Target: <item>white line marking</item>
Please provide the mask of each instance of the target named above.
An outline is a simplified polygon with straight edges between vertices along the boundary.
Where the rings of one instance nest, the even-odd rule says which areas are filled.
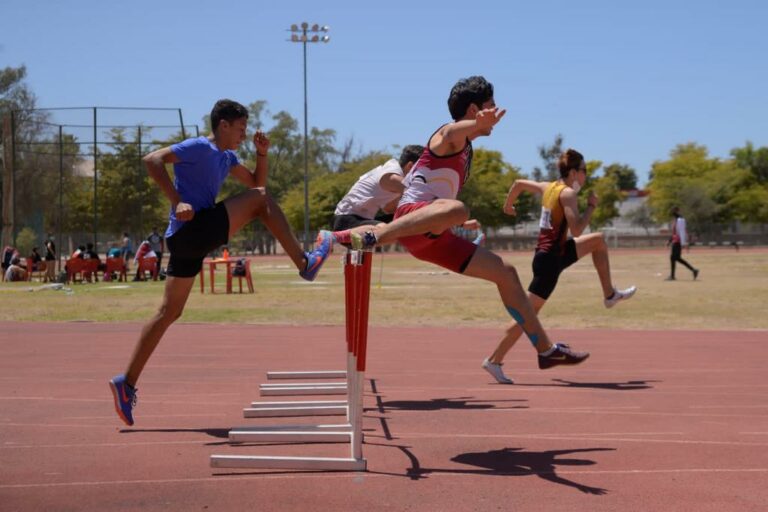
[[[399,478],[403,475],[389,475],[365,472],[331,473],[314,472],[310,473],[276,475],[264,474],[241,476],[226,474],[219,476],[197,478],[177,479],[118,480],[106,481],[92,481],[48,483],[13,484],[0,485],[0,489],[16,489],[58,487],[95,486],[148,484],[150,485],[165,484],[192,483],[212,482],[225,483],[236,481],[273,480],[282,480],[299,478],[345,478]],[[687,469],[660,469],[646,470],[638,469],[616,470],[561,470],[550,472],[536,472],[524,471],[523,474],[546,474],[569,475],[596,474],[627,474],[631,475],[640,474],[671,474],[730,473],[768,473],[768,468],[691,468]],[[455,473],[441,473],[439,469],[431,471],[425,468],[423,472],[431,477],[454,477],[465,478],[467,474]]]

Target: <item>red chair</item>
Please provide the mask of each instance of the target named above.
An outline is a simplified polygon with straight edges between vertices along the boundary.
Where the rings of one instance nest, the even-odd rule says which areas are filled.
[[[66,261],[65,267],[67,275],[67,283],[76,282],[82,283],[85,278],[85,274],[87,267],[87,261],[77,257],[75,258],[71,258]]]
[[[137,273],[143,280],[145,277],[145,272],[149,271],[153,281],[155,281],[158,279],[157,270],[157,257],[146,257],[138,260],[138,266]]]
[[[245,278],[249,293],[254,293],[254,289],[250,267],[250,260],[246,258],[242,258],[244,271],[244,275],[234,275],[233,272],[237,265],[227,265],[227,280],[226,285],[227,293],[232,293],[232,284],[233,278],[238,278],[239,294],[243,292],[242,282]]]
[[[98,269],[100,262],[98,259],[85,259],[84,275],[85,279],[89,282],[93,281],[98,282]]]
[[[120,257],[108,257],[106,260],[106,266],[103,279],[106,283],[112,280],[112,274],[115,273],[118,275],[118,281],[122,282],[127,281],[127,271],[124,259]]]
[[[33,278],[37,277],[41,282],[45,279],[46,275],[47,264],[45,261],[41,261],[36,264],[33,263],[31,258],[26,258],[27,276],[27,280],[31,282]]]

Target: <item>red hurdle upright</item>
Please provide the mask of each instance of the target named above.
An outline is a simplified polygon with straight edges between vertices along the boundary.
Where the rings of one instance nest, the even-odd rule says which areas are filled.
[[[366,365],[366,356],[372,253],[368,251],[347,251],[344,262],[345,298],[345,316],[348,366],[347,377],[347,399],[349,425],[321,425],[294,427],[245,427],[232,429],[229,436],[231,442],[257,441],[270,442],[290,441],[307,442],[332,442],[341,437],[349,441],[351,449],[350,457],[337,458],[317,457],[293,457],[238,455],[212,455],[210,462],[212,468],[264,468],[362,471],[366,469],[366,461],[362,455],[362,431],[364,376]]]

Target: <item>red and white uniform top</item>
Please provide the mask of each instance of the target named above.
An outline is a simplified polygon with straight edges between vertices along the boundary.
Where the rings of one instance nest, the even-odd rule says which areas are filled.
[[[428,202],[437,199],[455,199],[465,182],[469,178],[473,151],[471,142],[467,139],[464,148],[458,152],[450,155],[439,156],[432,152],[428,144],[408,175],[403,182],[406,188],[398,206],[420,202]]]

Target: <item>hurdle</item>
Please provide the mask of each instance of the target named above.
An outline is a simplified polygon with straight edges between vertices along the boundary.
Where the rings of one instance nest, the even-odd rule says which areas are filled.
[[[229,437],[231,443],[257,442],[350,442],[350,457],[335,458],[323,457],[293,457],[242,455],[211,455],[210,466],[214,468],[251,468],[362,471],[366,470],[367,463],[362,454],[363,385],[366,361],[372,251],[347,251],[344,262],[345,296],[345,315],[348,369],[347,374],[347,398],[346,406],[349,422],[342,425],[326,425],[259,427],[237,427],[230,430]],[[263,409],[288,409],[291,402],[272,402],[273,406]],[[339,401],[329,401],[328,407],[339,406]]]

